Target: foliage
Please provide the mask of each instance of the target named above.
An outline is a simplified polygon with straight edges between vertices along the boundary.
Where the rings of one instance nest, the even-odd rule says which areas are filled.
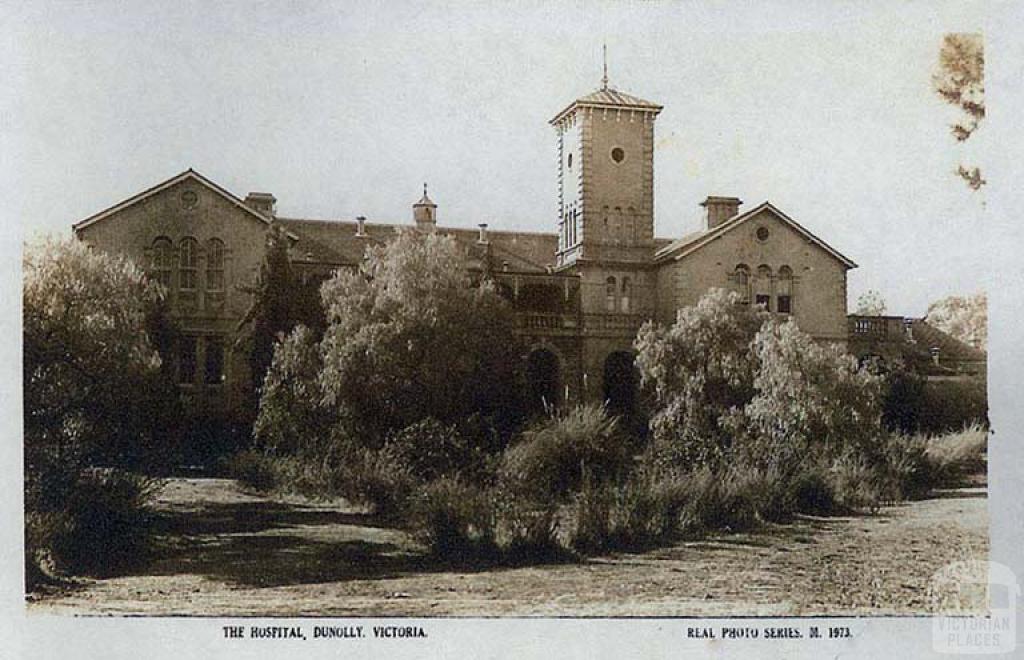
[[[987,348],[987,297],[983,291],[973,295],[965,296],[952,295],[934,302],[929,306],[925,321],[930,325],[973,347],[983,350]]]
[[[47,510],[31,509],[26,511],[26,562],[28,587],[32,587],[43,579],[46,572],[104,576],[131,566],[146,556],[149,546],[149,517],[146,511],[146,505],[160,485],[158,480],[118,469],[84,470],[78,477],[63,506]]]
[[[27,468],[32,471],[37,461],[47,461],[40,453],[55,452],[68,459],[122,463],[150,462],[171,444],[163,433],[169,426],[162,423],[177,402],[177,392],[161,370],[161,360],[145,330],[148,321],[156,326],[161,290],[146,279],[142,271],[128,260],[93,251],[79,241],[49,242],[27,250],[24,258],[23,325],[24,357],[24,410]]]
[[[945,35],[939,53],[938,67],[932,79],[933,88],[943,100],[959,109],[964,117],[951,125],[951,131],[957,142],[964,142],[976,131],[986,114],[984,80],[984,45],[982,35],[975,33],[954,33]],[[957,170],[957,175],[964,179],[972,190],[978,190],[986,183],[978,167],[971,168],[960,165]]]
[[[753,341],[753,349],[758,365],[754,383],[756,394],[743,408],[743,415],[733,417],[737,436],[741,438],[739,456],[751,466],[761,465],[768,469],[792,469],[811,451],[825,450],[826,455],[835,455],[849,446],[866,453],[881,434],[880,379],[857,366],[856,360],[837,346],[823,346],[799,330],[791,319],[784,323],[765,323]]]
[[[288,251],[289,239],[286,230],[278,225],[272,225],[266,235],[264,255],[256,285],[246,290],[252,295],[252,302],[238,327],[239,333],[235,347],[248,355],[251,383],[248,394],[255,399],[250,409],[256,409],[256,400],[273,361],[276,344],[297,325],[304,325],[318,334],[324,326],[323,311],[315,295],[315,288],[302,282],[293,271]]]
[[[930,485],[934,487],[958,487],[964,485],[966,478],[974,474],[984,473],[986,466],[988,432],[985,426],[975,423],[965,426],[960,430],[937,436],[925,436],[922,441],[924,446],[924,459],[927,464],[930,478]]]
[[[501,479],[517,492],[526,496],[555,500],[579,488],[585,474],[593,475],[593,479],[610,479],[623,474],[630,460],[625,436],[619,429],[618,418],[608,416],[603,408],[593,405],[587,405],[560,412],[551,417],[540,419],[522,433],[520,439],[506,451],[500,469]]]
[[[859,296],[857,302],[854,314],[865,316],[881,316],[885,314],[887,310],[887,305],[883,296],[876,290],[868,290]]]
[[[748,305],[741,305],[738,294],[712,288],[695,306],[679,310],[675,324],[667,329],[648,322],[640,329],[635,344],[643,386],[651,390],[655,409],[651,421],[654,442],[672,463],[688,465],[700,465],[719,461],[732,441],[726,421],[736,408],[745,404],[753,394],[753,382],[756,365],[749,346],[767,314]]]
[[[933,77],[933,85],[936,93],[948,103],[956,106],[965,113],[966,120],[952,124],[952,132],[957,141],[963,141],[969,138],[978,127],[980,121],[985,117],[984,78],[984,47],[982,35],[969,33],[951,33],[944,36],[939,55],[939,66]]]
[[[323,404],[319,377],[321,369],[320,349],[313,332],[301,325],[293,330],[277,347],[262,387],[259,409],[253,429],[253,434],[258,446],[275,453],[284,454],[294,453],[302,449],[317,451],[315,447],[308,447],[319,439],[331,428],[333,421],[330,411]]]
[[[963,379],[929,380],[925,385],[918,415],[918,422],[914,432],[937,434],[960,430],[966,425],[988,426],[988,408],[987,385],[983,379],[964,378]]]
[[[882,418],[884,427],[896,433],[914,433],[918,428],[924,405],[927,382],[924,376],[900,361],[884,375],[882,406]]]
[[[391,434],[384,447],[389,450],[420,479],[429,481],[442,477],[467,476],[477,482],[485,480],[488,469],[488,457],[478,441],[479,437],[468,436],[455,424],[446,425],[432,418],[427,418]]]
[[[465,254],[452,237],[406,231],[385,246],[372,247],[358,270],[338,273],[321,288],[328,325],[319,348],[322,364],[319,379],[324,402],[365,446],[380,447],[389,434],[429,417],[450,425],[477,412],[492,419],[506,435],[518,419],[516,391],[518,355],[510,310],[489,281],[474,282],[468,274]]]
[[[494,554],[495,547],[494,536],[495,524],[493,507],[487,492],[480,487],[455,478],[445,477],[424,485],[411,500],[411,525],[419,539],[423,542],[437,555],[447,558],[464,558],[484,553]]]
[[[227,475],[247,487],[260,491],[266,492],[281,488],[287,482],[281,478],[283,470],[275,457],[256,450],[245,450],[223,459],[223,467]]]

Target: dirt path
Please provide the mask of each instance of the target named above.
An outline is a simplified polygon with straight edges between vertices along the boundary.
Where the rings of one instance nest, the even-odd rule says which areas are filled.
[[[372,517],[337,504],[320,505],[299,499],[266,498],[243,493],[231,480],[180,479],[169,482],[158,500],[162,541],[159,556],[140,573],[111,579],[83,581],[78,587],[30,599],[30,611],[75,614],[323,616],[556,616],[672,616],[869,614],[904,614],[928,612],[925,590],[932,572],[953,560],[988,558],[988,514],[984,488],[958,491],[933,499],[887,508],[874,517],[806,518],[750,534],[724,535],[640,554],[624,554],[577,563],[524,568],[440,567],[424,558],[419,548],[400,531],[377,525]]]

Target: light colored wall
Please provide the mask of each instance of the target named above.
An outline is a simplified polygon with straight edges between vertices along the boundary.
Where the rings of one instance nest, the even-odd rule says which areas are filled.
[[[823,249],[805,239],[771,212],[766,210],[678,262],[671,262],[661,268],[658,319],[670,323],[678,308],[695,304],[706,291],[713,287],[736,289],[729,277],[738,263],[745,263],[755,275],[760,264],[767,264],[775,275],[781,266],[788,265],[793,271],[793,317],[801,329],[819,339],[842,343],[846,342],[846,271],[843,265]],[[770,237],[762,243],[755,238],[757,227],[769,228]]]
[[[150,248],[157,237],[164,236],[170,239],[176,249],[185,236],[197,239],[200,248],[197,261],[197,287],[194,295],[179,291],[176,251],[169,297],[172,317],[182,331],[200,337],[196,368],[200,376],[204,365],[205,336],[219,336],[225,340],[225,384],[219,388],[206,387],[200,381],[187,390],[187,398],[193,398],[199,408],[223,409],[237,407],[248,380],[248,362],[244,355],[229,350],[238,322],[250,307],[251,294],[241,289],[255,283],[264,252],[267,224],[197,182],[186,180],[80,230],[78,238],[103,251],[128,257],[145,269],[150,266]],[[225,243],[225,281],[222,293],[206,292],[206,244],[210,238],[218,238]],[[184,208],[181,196],[187,190],[198,194],[199,204],[192,210]]]

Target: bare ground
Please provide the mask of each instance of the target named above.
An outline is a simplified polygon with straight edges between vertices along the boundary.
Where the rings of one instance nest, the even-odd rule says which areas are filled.
[[[926,588],[931,574],[951,561],[988,557],[988,514],[985,488],[951,491],[930,499],[889,507],[870,517],[803,518],[748,534],[724,534],[643,553],[615,555],[572,563],[514,568],[479,565],[440,565],[404,534],[341,502],[320,504],[297,498],[265,497],[244,492],[232,481],[217,479],[174,479],[167,484],[157,501],[159,548],[152,561],[134,574],[107,579],[81,580],[73,585],[28,597],[31,612],[86,615],[320,616],[683,616],[912,614],[930,611]]]

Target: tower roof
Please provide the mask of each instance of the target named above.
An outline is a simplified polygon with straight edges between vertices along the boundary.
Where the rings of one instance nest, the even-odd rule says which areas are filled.
[[[436,205],[429,197],[427,193],[427,185],[428,184],[424,183],[423,190],[423,195],[421,199],[413,205],[416,206],[427,206],[436,207]]]
[[[602,88],[579,98],[572,102],[553,118],[550,123],[555,124],[577,107],[583,107],[636,110],[651,112],[655,115],[662,110],[663,106],[608,87]]]

